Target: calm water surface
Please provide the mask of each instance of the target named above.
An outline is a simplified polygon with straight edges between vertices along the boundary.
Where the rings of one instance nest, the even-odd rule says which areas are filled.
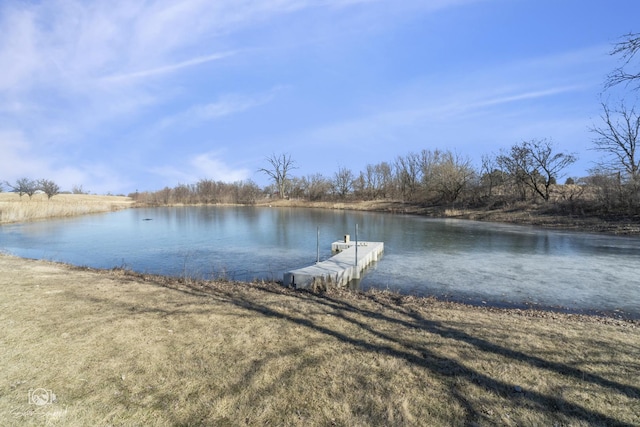
[[[234,280],[272,279],[281,280],[284,271],[312,264],[316,259],[318,227],[321,260],[330,257],[330,243],[350,233],[353,240],[357,223],[360,240],[382,241],[386,244],[384,257],[368,271],[358,285],[362,289],[375,288],[390,289],[413,295],[432,295],[481,303],[514,305],[533,304],[588,310],[621,311],[640,318],[640,239],[579,233],[549,231],[529,227],[396,215],[309,209],[232,207],[189,207],[182,208],[131,209],[108,214],[4,226],[0,226],[0,250],[25,257],[62,261],[78,265],[105,268],[123,266],[142,272],[215,278],[223,277]]]

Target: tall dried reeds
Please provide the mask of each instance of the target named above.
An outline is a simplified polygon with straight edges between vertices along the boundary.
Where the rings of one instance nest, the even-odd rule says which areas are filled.
[[[72,194],[61,194],[49,199],[43,194],[36,194],[31,198],[13,193],[0,193],[0,224],[28,221],[58,217],[67,217],[92,213],[108,212],[130,207],[134,203],[129,197],[115,196],[107,196]]]

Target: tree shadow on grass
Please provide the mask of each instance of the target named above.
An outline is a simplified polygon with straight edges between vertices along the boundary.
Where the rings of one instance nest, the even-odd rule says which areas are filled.
[[[341,298],[336,298],[326,294],[313,294],[303,291],[286,293],[319,304],[332,310],[332,315],[355,326],[388,344],[376,343],[351,335],[332,329],[329,322],[318,323],[311,320],[302,313],[298,316],[282,313],[256,300],[237,297],[231,300],[234,304],[268,317],[282,319],[322,333],[370,352],[382,352],[428,370],[442,377],[462,379],[482,387],[488,392],[503,397],[516,397],[533,405],[537,409],[562,415],[571,419],[611,426],[621,426],[632,425],[616,418],[611,414],[599,413],[557,396],[552,396],[531,390],[524,392],[515,392],[517,384],[510,384],[480,372],[451,359],[441,357],[430,349],[405,340],[400,336],[393,336],[374,327],[375,322],[361,321],[347,314],[356,313],[368,319],[389,323],[412,329],[417,328],[448,339],[452,339],[472,346],[483,352],[501,356],[583,382],[588,382],[633,399],[640,399],[640,388],[620,383],[559,362],[551,361],[494,343],[424,317],[422,313],[388,302],[383,302],[365,294],[365,298],[411,320],[404,320],[352,304]],[[481,417],[480,411],[453,386],[450,393],[466,411],[468,423],[476,421]],[[264,292],[276,292],[270,287],[263,287]]]
[[[455,382],[461,380],[479,387],[494,397],[505,399],[519,399],[519,404],[528,405],[532,410],[556,415],[560,421],[567,420],[610,426],[628,426],[632,424],[616,418],[615,414],[604,414],[557,396],[530,390],[519,391],[516,386],[465,365],[458,361],[440,355],[428,347],[385,331],[380,325],[392,325],[413,330],[421,330],[474,348],[486,354],[498,356],[561,376],[607,389],[610,393],[624,396],[630,399],[640,399],[640,388],[620,383],[575,367],[510,348],[425,317],[426,310],[418,310],[398,304],[393,298],[380,299],[370,294],[358,294],[370,305],[381,307],[380,311],[364,307],[365,304],[353,303],[341,297],[328,294],[317,294],[305,291],[292,291],[272,284],[250,285],[254,292],[250,293],[236,291],[233,284],[208,284],[204,282],[162,282],[157,284],[201,297],[206,296],[220,302],[229,303],[266,317],[285,321],[349,344],[366,352],[381,353],[394,357],[446,379],[449,386],[449,394],[465,410],[467,424],[481,421],[492,422],[483,415],[477,403],[466,397]],[[314,322],[313,316],[290,304],[285,311],[274,305],[261,302],[260,294],[280,294],[324,309],[326,315],[333,316],[333,321]],[[358,333],[347,333],[331,326],[338,320],[357,328]],[[242,380],[250,381],[248,377]]]

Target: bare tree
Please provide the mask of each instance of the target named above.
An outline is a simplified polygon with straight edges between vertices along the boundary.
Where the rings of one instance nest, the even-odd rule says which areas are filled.
[[[491,155],[482,155],[482,159],[480,183],[481,188],[484,189],[484,196],[488,198],[492,198],[494,189],[504,183],[505,180],[503,172],[499,170],[495,156]]]
[[[386,198],[391,190],[393,179],[392,167],[387,162],[384,162],[373,165],[368,163],[364,172],[361,172],[359,178],[361,189],[363,196],[369,199],[375,199]]]
[[[23,194],[27,194],[31,198],[35,192],[39,189],[38,182],[27,178],[21,178],[17,180],[15,184],[11,184],[8,182],[6,182],[7,186],[11,188],[13,191],[18,193],[21,198]]]
[[[640,50],[640,33],[629,33],[622,37],[622,41],[616,43],[613,49],[610,53],[612,55],[619,55],[623,64],[608,75],[605,84],[605,88],[610,88],[621,83],[632,84],[636,84],[635,90],[636,89],[640,88],[640,68],[629,72],[626,68],[631,65],[635,56]]]
[[[289,179],[289,175],[292,169],[296,169],[294,161],[291,158],[290,154],[281,154],[279,155],[273,154],[265,159],[267,160],[271,167],[258,169],[259,171],[268,175],[273,181],[279,194],[280,199],[286,197],[286,192]]]
[[[171,190],[170,194],[173,203],[192,203],[191,197],[194,193],[191,186],[187,184],[179,184]]]
[[[234,185],[238,190],[238,196],[237,203],[248,204],[255,204],[260,194],[260,188],[256,183],[251,180],[236,182]]]
[[[440,163],[442,155],[441,151],[437,149],[434,151],[423,149],[419,154],[419,166],[421,179],[422,201],[427,201],[433,197],[440,197],[440,195],[437,191],[436,176],[438,164]]]
[[[594,141],[595,149],[602,152],[607,156],[599,163],[600,168],[610,172],[620,172],[624,174],[633,182],[638,182],[640,175],[640,160],[636,151],[640,129],[640,116],[636,113],[634,108],[628,109],[622,104],[619,110],[611,110],[606,104],[602,102],[603,113],[601,117],[604,125],[600,127],[592,127],[591,131],[597,136]]]
[[[403,200],[408,200],[412,201],[417,198],[422,180],[423,169],[421,166],[421,158],[419,154],[412,152],[403,157],[401,156],[397,157],[395,163],[396,178],[401,196]]]
[[[42,179],[38,181],[39,189],[40,189],[47,195],[48,199],[50,199],[54,196],[58,194],[60,190],[60,187],[54,182],[50,180]]]
[[[554,144],[547,140],[533,140],[514,145],[509,152],[504,152],[496,158],[497,163],[511,175],[517,182],[527,186],[546,201],[550,198],[550,186],[555,183],[564,169],[575,162],[576,158],[574,155],[554,152]]]
[[[454,203],[477,175],[469,159],[447,150],[444,152],[436,151],[434,154],[435,159],[429,175],[430,186],[437,194],[440,200],[445,202]]]
[[[89,194],[89,191],[85,190],[84,190],[82,185],[74,185],[72,188],[72,193],[75,194]]]
[[[386,162],[382,162],[374,166],[374,171],[378,178],[379,186],[379,190],[378,195],[383,198],[387,198],[393,189],[393,171],[392,166]]]
[[[217,182],[209,179],[200,179],[195,185],[195,191],[197,194],[201,203],[211,204],[218,203],[219,201],[221,191],[222,183]]]
[[[377,173],[376,166],[369,164],[366,166],[365,173],[361,172],[360,177],[362,181],[363,185],[363,190],[365,194],[368,199],[376,199],[380,191],[381,183],[381,176]]]
[[[308,180],[304,177],[294,177],[289,180],[289,196],[295,199],[300,199],[304,198],[308,190]]]
[[[618,174],[612,174],[608,171],[595,169],[590,172],[591,174],[581,180],[588,188],[593,189],[593,194],[598,205],[608,212],[621,209],[619,208],[627,204],[628,200],[625,196],[625,190],[618,178]]]
[[[361,200],[369,200],[373,198],[371,191],[367,184],[367,180],[364,172],[362,170],[358,176],[353,179],[351,187],[354,197],[355,197]]]
[[[338,171],[334,174],[334,178],[333,183],[334,191],[338,197],[342,198],[346,198],[346,197],[352,189],[354,180],[355,178],[351,170],[344,167],[340,167]]]
[[[172,190],[167,185],[166,187],[155,193],[157,194],[157,198],[161,204],[166,205],[168,205],[171,200]]]
[[[384,186],[388,186],[388,182],[385,182],[392,178],[390,167],[385,163],[375,164],[367,164],[364,171],[361,171],[358,176],[354,181],[354,192],[360,197],[367,200],[371,200],[385,197],[386,190]]]
[[[330,193],[332,185],[330,179],[326,178],[321,174],[318,173],[310,176],[307,178],[308,182],[308,198],[313,201],[317,200],[321,200],[326,197]]]

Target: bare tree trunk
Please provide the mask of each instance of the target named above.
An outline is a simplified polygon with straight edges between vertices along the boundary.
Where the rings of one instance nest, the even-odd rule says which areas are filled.
[[[289,174],[292,169],[296,169],[294,162],[289,154],[285,154],[277,155],[273,154],[266,159],[271,166],[268,168],[262,168],[258,170],[268,175],[273,181],[279,193],[279,198],[285,198],[287,193],[287,184],[289,180]]]

